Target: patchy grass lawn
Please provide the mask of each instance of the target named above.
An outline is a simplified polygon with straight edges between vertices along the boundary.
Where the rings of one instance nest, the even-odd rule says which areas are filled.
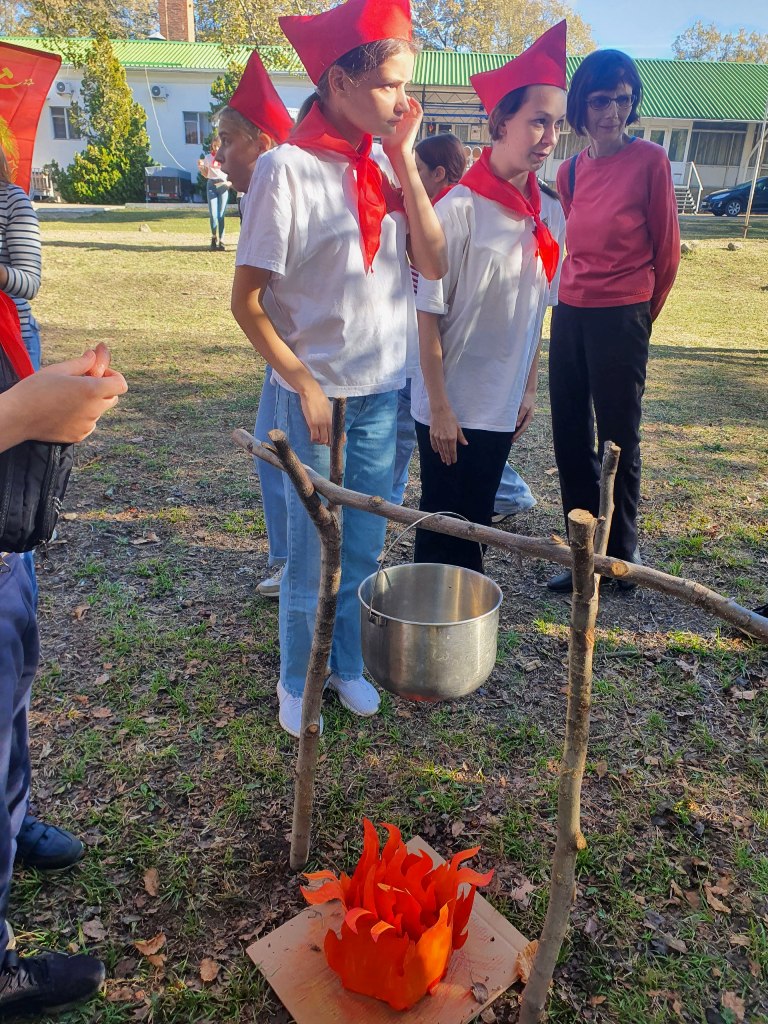
[[[106,998],[60,1018],[70,1023],[285,1024],[290,1020],[244,955],[244,946],[292,916],[303,904],[287,862],[295,744],[277,728],[275,687],[278,667],[276,605],[254,593],[266,565],[266,537],[249,461],[229,441],[231,428],[253,424],[263,370],[227,312],[234,254],[208,252],[206,221],[199,215],[122,214],[77,221],[44,221],[45,285],[35,306],[49,360],[106,339],[132,391],[81,449],[58,539],[40,566],[44,658],[32,709],[33,791],[41,814],[83,835],[89,856],[73,873],[49,879],[27,871],[16,878],[11,915],[22,945],[96,950],[110,966]],[[764,649],[696,611],[650,592],[621,596],[606,592],[598,622],[592,743],[583,797],[583,824],[589,847],[581,858],[573,925],[556,974],[550,1019],[555,1022],[734,1024],[768,1022],[768,673]],[[490,555],[489,571],[505,589],[497,669],[485,687],[461,703],[421,707],[384,696],[382,714],[362,722],[327,700],[312,867],[349,868],[359,848],[362,816],[395,822],[408,834],[419,832],[444,853],[480,843],[482,867],[497,867],[489,898],[527,935],[537,936],[543,920],[553,842],[558,761],[564,722],[568,604],[543,588],[551,566]],[[718,233],[727,228],[739,238],[742,222],[686,217],[685,235],[705,239],[683,263],[678,284],[654,333],[646,403],[641,543],[646,561],[757,605],[768,598],[768,233],[731,253]],[[562,530],[543,379],[536,422],[513,454],[540,502],[515,528],[540,535]],[[494,1005],[499,1022],[516,1020],[515,992]],[[199,978],[204,957],[221,965],[213,984]],[[164,945],[142,956],[134,943],[163,935]]]

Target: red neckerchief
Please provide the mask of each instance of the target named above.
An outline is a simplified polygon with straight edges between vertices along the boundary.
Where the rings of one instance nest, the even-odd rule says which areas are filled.
[[[446,195],[454,188],[456,183],[451,183],[446,186],[436,195],[432,201],[432,205],[434,206]]]
[[[559,246],[546,224],[540,219],[541,203],[541,195],[536,176],[530,172],[528,176],[528,184],[530,195],[530,201],[512,184],[496,175],[490,167],[490,147],[484,149],[482,155],[462,177],[461,183],[476,193],[520,214],[531,217],[535,222],[534,235],[538,244],[538,251],[547,280],[551,283],[557,269],[560,252]]]
[[[287,141],[303,149],[321,152],[330,152],[344,156],[355,170],[358,216],[365,269],[369,271],[380,246],[382,221],[386,213],[398,210],[404,212],[402,194],[394,189],[376,161],[371,158],[372,136],[366,134],[357,150],[329,123],[316,102],[308,114],[294,130]]]
[[[20,323],[17,308],[12,299],[4,293],[0,291],[0,345],[5,352],[17,376],[22,379],[33,374],[34,369],[22,339]]]

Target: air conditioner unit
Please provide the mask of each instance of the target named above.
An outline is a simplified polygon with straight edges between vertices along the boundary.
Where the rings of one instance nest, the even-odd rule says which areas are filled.
[[[169,91],[163,86],[155,84],[150,87],[150,91],[152,99],[157,100],[165,100],[170,96]]]
[[[72,83],[61,80],[56,82],[55,90],[57,94],[62,96],[67,95],[71,95],[75,92],[74,86]]]

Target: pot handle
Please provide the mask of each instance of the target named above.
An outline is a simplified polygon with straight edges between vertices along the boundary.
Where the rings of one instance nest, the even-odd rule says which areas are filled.
[[[373,600],[376,593],[379,575],[384,567],[384,563],[393,547],[398,543],[407,532],[429,518],[440,515],[450,516],[461,519],[466,522],[470,522],[467,518],[461,514],[450,511],[436,511],[438,512],[427,513],[423,515],[418,519],[404,528],[386,547],[379,558],[379,565],[371,592],[369,611],[369,621],[373,622],[381,617],[374,611],[373,604]],[[479,541],[480,546],[482,551],[482,545]]]

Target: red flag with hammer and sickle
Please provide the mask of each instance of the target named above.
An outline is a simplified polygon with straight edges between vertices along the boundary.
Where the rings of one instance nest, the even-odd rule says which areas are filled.
[[[0,143],[5,153],[13,175],[13,182],[29,192],[35,136],[42,107],[54,78],[61,64],[61,56],[52,53],[0,42]]]

